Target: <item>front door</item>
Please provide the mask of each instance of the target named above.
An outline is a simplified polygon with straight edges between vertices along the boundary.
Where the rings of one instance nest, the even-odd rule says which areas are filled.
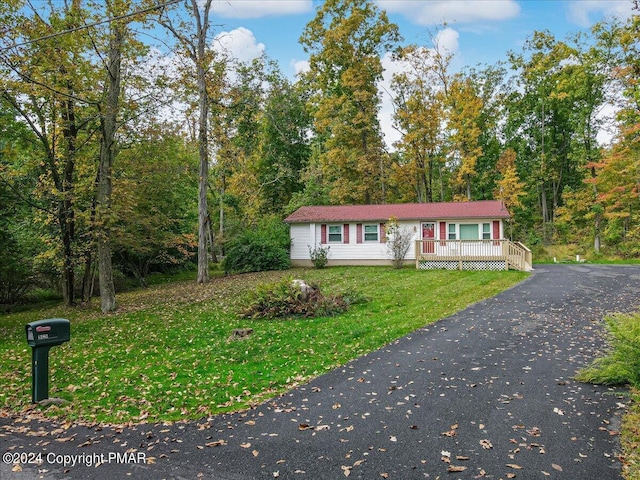
[[[435,231],[435,223],[422,223],[422,240],[429,240],[422,243],[422,253],[427,254],[434,253],[435,249],[434,250]]]

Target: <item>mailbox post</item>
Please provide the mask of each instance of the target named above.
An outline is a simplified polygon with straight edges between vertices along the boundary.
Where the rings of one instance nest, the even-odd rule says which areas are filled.
[[[32,347],[32,403],[36,403],[40,401],[48,398],[48,369],[49,351],[51,347],[59,345],[70,340],[70,321],[65,319],[55,318],[31,322],[25,326],[28,345]]]

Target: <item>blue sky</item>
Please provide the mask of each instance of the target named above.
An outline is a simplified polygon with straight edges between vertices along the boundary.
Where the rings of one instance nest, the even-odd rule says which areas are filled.
[[[451,42],[450,48],[455,54],[457,67],[491,64],[505,59],[509,50],[520,51],[523,42],[536,30],[548,30],[559,39],[564,39],[568,34],[586,29],[607,16],[627,17],[631,14],[632,0],[375,0],[379,7],[387,11],[391,20],[398,25],[406,43],[414,43],[430,47],[429,34],[441,28],[442,22],[447,22],[449,29],[445,41]],[[218,32],[225,33],[225,44],[237,56],[250,58],[263,49],[270,58],[277,60],[284,73],[291,77],[307,58],[298,40],[306,24],[314,18],[315,12],[322,2],[318,0],[214,0],[212,22]]]

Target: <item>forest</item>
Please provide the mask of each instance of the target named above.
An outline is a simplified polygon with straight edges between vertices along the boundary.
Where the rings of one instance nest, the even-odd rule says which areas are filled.
[[[236,255],[251,256],[251,248],[287,250],[289,238],[283,219],[302,205],[364,204],[501,199],[510,213],[509,236],[533,248],[574,242],[590,252],[638,259],[640,250],[640,14],[625,21],[610,19],[560,40],[546,31],[533,32],[520,51],[510,51],[501,63],[453,70],[453,56],[438,44],[436,31],[427,45],[408,45],[384,11],[368,0],[324,0],[298,38],[309,57],[309,68],[292,80],[267,56],[244,64],[212,47],[215,17],[210,0],[128,0],[40,2],[4,0],[0,10],[0,307],[33,299],[37,292],[55,292],[68,305],[77,305],[99,294],[103,313],[116,310],[116,292],[133,279],[144,287],[151,273],[195,269],[194,282],[208,282],[209,262]],[[405,66],[384,93],[392,96],[398,141],[386,146],[379,118],[384,55],[390,55]],[[161,38],[164,51],[146,41],[150,37]],[[606,128],[611,142],[597,141]],[[606,110],[615,112],[614,122],[606,122]]]

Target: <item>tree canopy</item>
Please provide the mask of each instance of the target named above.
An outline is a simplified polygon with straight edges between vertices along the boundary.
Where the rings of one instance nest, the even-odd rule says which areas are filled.
[[[209,261],[254,232],[279,232],[282,219],[301,205],[455,201],[500,198],[511,214],[509,235],[532,246],[553,242],[575,242],[597,251],[603,248],[624,256],[640,256],[639,60],[640,22],[638,14],[625,21],[609,20],[560,40],[547,31],[535,32],[518,51],[509,52],[502,63],[454,70],[454,57],[432,37],[423,44],[404,44],[397,25],[371,0],[325,0],[298,40],[309,55],[309,69],[292,80],[266,55],[243,63],[217,49],[209,2],[86,2],[79,0],[39,4],[10,0],[0,7],[0,22],[8,27],[0,41],[0,246],[0,303],[14,303],[36,287],[55,288],[70,306],[89,299],[99,283],[105,312],[117,306],[108,284],[120,289],[129,277],[143,285],[151,273],[199,265],[198,281],[207,281]],[[380,120],[383,93],[393,98],[393,125],[400,137],[392,146],[385,143]],[[611,145],[597,141],[604,126],[602,110],[613,107],[618,113]],[[166,39],[163,53],[147,44],[140,31],[161,31]],[[387,90],[382,92],[385,59],[398,67]]]

